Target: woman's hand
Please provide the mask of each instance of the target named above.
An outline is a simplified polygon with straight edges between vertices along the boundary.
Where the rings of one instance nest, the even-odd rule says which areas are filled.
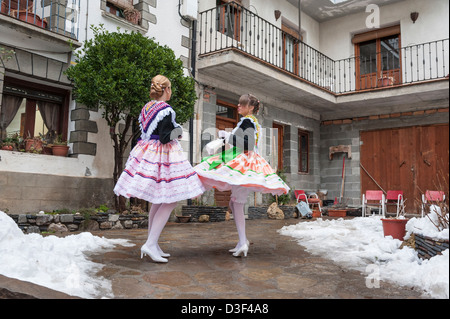
[[[227,141],[229,137],[232,134],[229,132],[227,132],[223,130],[221,130],[218,132],[218,136],[219,138],[223,138]]]

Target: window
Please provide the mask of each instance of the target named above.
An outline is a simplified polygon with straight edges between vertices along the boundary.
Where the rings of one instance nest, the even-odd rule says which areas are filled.
[[[285,24],[282,24],[283,38],[283,69],[284,69],[292,73],[299,74],[299,40],[298,31],[297,31],[290,27]]]
[[[395,26],[388,28],[366,33],[355,36],[352,41],[355,45],[356,63],[356,89],[359,90],[395,85],[401,83],[401,61],[400,38],[400,26]]]
[[[299,143],[298,151],[299,167],[299,173],[308,173],[309,171],[309,132],[301,130],[298,131]]]
[[[217,15],[217,30],[225,35],[234,39],[235,40],[240,41],[241,23],[241,17],[242,11],[239,5],[232,3],[228,4],[229,1],[222,0],[217,1],[218,8]],[[240,4],[240,0],[238,3]]]
[[[16,134],[24,138],[34,137],[47,134],[58,135],[62,135],[63,140],[67,140],[68,120],[68,92],[60,89],[54,89],[43,86],[7,78],[3,89],[2,104],[0,116],[0,139],[12,136]]]
[[[124,10],[120,8],[110,2],[107,2],[106,9],[107,12],[112,14],[116,16],[121,18],[125,18],[123,11]]]
[[[237,111],[237,105],[235,105],[219,99],[217,99],[216,112],[216,121],[219,120],[231,123],[230,125],[236,125],[239,120],[239,115]],[[231,127],[235,127],[233,126],[228,126]]]
[[[134,0],[108,0],[106,3],[105,11],[112,15],[117,17],[122,18],[135,25],[139,25],[142,15],[141,11],[140,11],[133,6]]]
[[[231,119],[236,119],[236,112],[237,114],[236,108],[228,106],[222,105],[217,105],[216,108],[216,116],[218,116]]]

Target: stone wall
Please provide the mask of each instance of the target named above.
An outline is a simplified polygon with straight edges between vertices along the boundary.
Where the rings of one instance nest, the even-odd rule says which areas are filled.
[[[190,221],[195,222],[199,222],[200,216],[205,215],[209,216],[209,222],[216,222],[225,221],[226,213],[229,207],[225,207],[219,206],[218,207],[212,206],[182,206],[182,216],[191,216]]]
[[[148,215],[136,213],[126,214],[113,214],[100,212],[88,217],[78,214],[23,214],[9,215],[25,233],[36,233],[45,232],[56,233],[63,232],[86,231],[104,230],[113,229],[128,229],[147,228],[148,224]]]
[[[248,219],[267,219],[268,217],[267,211],[269,207],[267,206],[249,206],[248,209]],[[295,206],[280,205],[279,208],[283,211],[284,215],[284,219],[295,218],[297,217],[296,213],[296,209]]]

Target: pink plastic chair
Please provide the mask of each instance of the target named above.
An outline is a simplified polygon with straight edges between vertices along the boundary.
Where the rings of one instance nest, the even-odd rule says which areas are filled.
[[[398,218],[399,214],[404,213],[405,207],[405,201],[403,195],[403,191],[395,190],[388,190],[386,196],[386,200],[385,204],[386,206],[386,210],[388,205],[396,205],[396,215]]]
[[[371,213],[373,208],[378,208],[380,213],[381,210],[381,214],[384,218],[385,214],[385,196],[383,192],[384,191],[371,190],[367,190],[365,194],[363,194],[362,199],[362,216],[365,217],[366,215],[366,210],[368,209],[370,214]]]
[[[425,205],[439,204],[440,203],[445,201],[445,195],[444,191],[433,191],[427,190],[424,195],[423,193],[422,196],[422,213],[421,211],[422,218],[425,214]]]
[[[320,212],[321,212],[321,207],[320,203],[321,201],[318,196],[318,195],[314,193],[309,195],[310,196],[306,195],[306,194],[304,190],[294,190],[294,193],[297,200],[297,203],[301,201],[305,201],[309,206],[312,210],[314,205],[317,205]]]

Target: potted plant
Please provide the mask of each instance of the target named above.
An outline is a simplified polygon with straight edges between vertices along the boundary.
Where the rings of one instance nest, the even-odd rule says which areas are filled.
[[[409,219],[405,218],[405,208],[404,204],[406,201],[405,199],[401,208],[397,211],[397,215],[395,217],[383,218],[381,219],[383,227],[384,236],[391,236],[396,239],[403,241],[405,236],[406,230],[406,225]]]
[[[9,142],[7,137],[7,139],[3,140],[3,142],[1,144],[1,150],[13,151],[14,149],[14,143]]]
[[[343,198],[339,201],[335,200],[335,203],[329,208],[328,209],[328,216],[331,217],[346,217],[347,215],[347,205],[348,199],[345,199]]]
[[[390,76],[383,76],[378,79],[378,85],[379,87],[392,86],[394,83],[394,78]]]
[[[34,137],[29,137],[25,139],[25,150],[26,152],[35,153],[41,153],[43,149],[43,143],[42,139],[38,136]]]
[[[1,145],[1,149],[10,151],[17,150],[19,145],[20,141],[18,134],[13,134],[15,135],[6,138],[2,141]]]
[[[139,24],[139,21],[141,17],[140,11],[134,8],[126,8],[123,12],[124,15],[126,19],[127,20],[134,24]]]
[[[191,215],[183,216],[185,215],[176,215],[176,217],[178,221],[178,222],[182,223],[186,223],[189,222],[189,221],[191,217]]]
[[[58,135],[58,136],[54,141],[52,147],[52,153],[53,155],[66,157],[68,153],[69,147],[67,141],[65,141],[62,139],[62,135]]]
[[[43,142],[43,154],[47,155],[51,155],[53,154],[52,149],[53,144],[57,137],[57,135],[56,131],[52,130],[50,131],[49,131],[45,134],[44,135],[40,133],[39,132],[40,137]]]

